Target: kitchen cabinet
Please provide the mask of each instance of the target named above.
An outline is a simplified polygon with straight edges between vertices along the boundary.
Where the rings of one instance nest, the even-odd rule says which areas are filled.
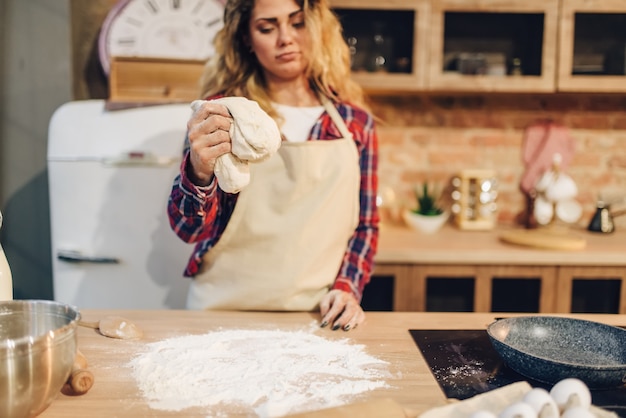
[[[559,37],[558,76],[558,90],[569,92],[626,92],[626,5],[623,0],[562,0],[561,9],[561,21]]]
[[[439,0],[432,2],[429,22],[431,38],[428,71],[428,89],[436,91],[538,92],[549,92],[555,89],[555,62],[558,16],[558,0],[537,0],[515,1],[489,0]]]
[[[426,63],[428,56],[428,14],[429,2],[425,0],[391,0],[384,2],[373,0],[332,0],[333,9],[340,19],[344,32],[344,36],[351,48],[353,73],[354,79],[370,92],[420,91],[426,88]]]
[[[536,313],[584,311],[585,304],[574,303],[573,288],[585,282],[610,282],[614,285],[603,292],[590,292],[585,296],[604,300],[615,299],[614,313],[626,313],[626,260],[623,255],[626,251],[626,234],[620,231],[610,234],[600,234],[576,229],[569,232],[586,240],[586,247],[582,250],[550,250],[506,244],[499,239],[499,235],[510,228],[501,225],[496,229],[488,231],[466,231],[447,225],[436,234],[425,236],[407,228],[395,225],[382,225],[375,263],[374,276],[393,277],[393,311],[428,311],[430,305],[428,288],[430,281],[445,280],[450,284],[446,291],[452,293],[466,281],[470,282],[471,307],[467,311],[484,312],[510,311],[522,295],[520,291],[497,296],[496,287],[506,281],[514,280],[526,282],[536,289],[535,299]]]
[[[626,25],[626,3],[621,0],[457,0],[389,1],[379,5],[377,1],[334,0],[331,4],[345,25],[346,40],[358,43],[352,47],[356,53],[357,63],[354,68],[354,77],[369,93],[462,92],[552,93],[559,92],[615,93],[626,92],[626,33],[623,29]],[[405,45],[401,55],[392,54],[393,64],[383,70],[375,71],[373,67],[359,64],[359,44],[368,51],[367,39],[375,37],[380,30],[381,19],[387,28],[393,27],[395,34],[389,36],[396,43]]]

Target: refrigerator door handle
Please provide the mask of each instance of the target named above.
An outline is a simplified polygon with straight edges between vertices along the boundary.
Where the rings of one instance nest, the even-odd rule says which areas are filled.
[[[118,166],[160,166],[167,167],[182,159],[181,158],[177,158],[165,156],[159,156],[149,152],[137,151],[130,151],[132,152],[123,153],[117,156],[105,158],[101,159],[105,165]]]
[[[109,257],[87,256],[82,254],[78,251],[68,250],[59,250],[57,253],[57,258],[62,261],[77,263],[82,262],[101,264],[119,264],[120,260],[117,258]]]

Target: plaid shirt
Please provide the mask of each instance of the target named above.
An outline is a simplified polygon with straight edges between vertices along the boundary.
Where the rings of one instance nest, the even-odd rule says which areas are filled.
[[[373,118],[367,112],[346,104],[338,104],[337,108],[348,128],[352,133],[360,155],[360,208],[359,223],[349,242],[340,268],[332,288],[352,292],[360,301],[364,287],[370,280],[374,256],[377,248],[379,216],[376,205],[377,183],[377,159],[378,143]],[[184,273],[187,277],[193,277],[198,271],[205,253],[211,249],[219,240],[227,225],[236,203],[238,194],[229,194],[218,188],[215,178],[209,186],[203,187],[195,186],[186,175],[189,154],[186,148],[181,168],[181,174],[175,178],[168,204],[168,213],[172,229],[184,242],[197,243]],[[309,140],[330,140],[343,137],[328,114],[324,112],[313,127]]]

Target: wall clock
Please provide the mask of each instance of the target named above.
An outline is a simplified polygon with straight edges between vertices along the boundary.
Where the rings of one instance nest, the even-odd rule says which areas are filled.
[[[213,43],[214,35],[223,27],[223,1],[219,0],[120,0],[107,15],[100,31],[98,41],[99,59],[105,74],[109,74],[111,57],[116,56],[147,58],[157,58],[207,60],[214,52]]]

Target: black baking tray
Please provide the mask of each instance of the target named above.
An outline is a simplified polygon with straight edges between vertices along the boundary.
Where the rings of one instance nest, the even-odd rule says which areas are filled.
[[[527,378],[521,375],[508,367],[493,347],[485,330],[409,330],[410,334],[427,363],[433,375],[447,398],[455,398],[461,400],[520,381],[527,381],[532,387],[540,387],[550,390],[550,385]],[[615,412],[621,417],[626,417],[626,385],[618,388],[595,390],[591,390],[593,405]]]

